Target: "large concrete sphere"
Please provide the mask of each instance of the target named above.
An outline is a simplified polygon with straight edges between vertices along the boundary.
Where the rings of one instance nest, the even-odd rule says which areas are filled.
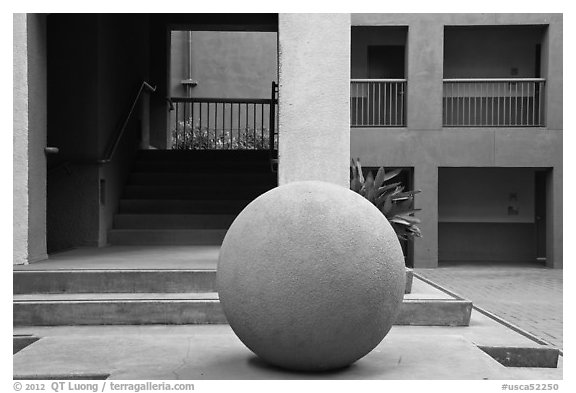
[[[251,202],[234,221],[226,235],[221,248],[217,274],[217,283],[220,299],[226,316],[234,332],[247,347],[267,362],[289,369],[314,371],[338,368],[351,364],[371,351],[388,333],[398,312],[404,293],[405,271],[403,254],[395,233],[385,217],[365,198],[343,187],[319,181],[307,181],[286,184],[269,191]]]

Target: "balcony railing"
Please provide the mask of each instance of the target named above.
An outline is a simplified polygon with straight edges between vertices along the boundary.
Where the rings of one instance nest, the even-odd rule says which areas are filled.
[[[491,79],[444,79],[443,98],[443,125],[447,127],[540,127],[544,126],[544,105],[545,79],[539,78],[524,78],[506,79],[495,78]]]
[[[277,84],[272,82],[272,93],[270,99],[235,98],[231,99],[223,98],[173,97],[169,99],[170,105],[170,123],[171,149],[182,150],[242,150],[246,149],[257,150],[276,150],[278,141],[277,124]]]
[[[406,79],[351,79],[351,127],[404,127],[406,124],[406,104],[405,100],[406,92]]]

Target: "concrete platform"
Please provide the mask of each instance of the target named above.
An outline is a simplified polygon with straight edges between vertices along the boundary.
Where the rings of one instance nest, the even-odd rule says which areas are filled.
[[[31,325],[44,326],[71,325],[96,325],[184,324],[204,324],[227,323],[216,292],[166,292],[154,293],[138,292],[118,293],[101,292],[97,293],[33,293],[15,294],[13,300],[13,326]],[[472,305],[468,300],[455,299],[419,280],[413,284],[415,294],[405,294],[395,325],[446,326],[465,326],[469,324]]]
[[[54,375],[109,375],[108,379],[214,379],[218,380],[299,379],[397,379],[401,380],[426,379],[444,380],[471,379],[562,379],[562,369],[522,369],[505,367],[480,350],[466,336],[447,334],[447,329],[453,332],[453,328],[393,327],[390,333],[376,349],[352,366],[333,372],[317,374],[289,372],[266,365],[248,350],[236,337],[227,325],[208,326],[160,326],[25,328],[19,328],[18,332],[31,331],[44,337],[13,356],[13,373],[16,378],[47,378]]]

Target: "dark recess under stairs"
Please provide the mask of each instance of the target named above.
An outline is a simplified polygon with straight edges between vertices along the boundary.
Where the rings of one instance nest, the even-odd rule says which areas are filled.
[[[119,204],[119,209],[114,219],[113,228],[109,234],[109,242],[113,245],[220,245],[229,226],[242,209],[258,196],[277,186],[277,174],[272,171],[269,151],[190,151],[168,150],[143,150],[138,153]]]

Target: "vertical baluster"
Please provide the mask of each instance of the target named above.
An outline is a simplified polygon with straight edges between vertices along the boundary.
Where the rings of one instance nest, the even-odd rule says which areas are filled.
[[[207,124],[206,128],[207,132],[207,143],[210,143],[211,138],[210,137],[210,102],[206,102],[207,106],[206,110],[207,114]]]
[[[383,94],[384,102],[383,108],[384,114],[384,120],[383,124],[384,126],[388,126],[389,125],[387,119],[387,94],[388,82],[383,82],[384,88],[384,96]]]
[[[382,125],[381,118],[381,107],[380,109],[381,101],[381,86],[382,82],[378,82],[377,85],[377,92],[378,90],[377,96],[377,100],[378,116],[377,125],[380,126]]]
[[[261,132],[261,148],[264,149],[264,126],[263,128],[264,122],[264,104],[261,104],[260,110],[261,110]]]
[[[454,86],[456,91],[453,100],[455,104],[456,108],[455,115],[455,123],[453,120],[453,125],[459,125],[460,117],[460,108],[459,99],[460,87],[459,83],[455,82],[454,81],[453,86]]]
[[[388,99],[388,104],[390,107],[390,124],[387,124],[391,126],[392,124],[392,83],[390,83],[390,89],[388,89],[390,94],[389,101]]]
[[[404,113],[404,108],[405,90],[405,82],[401,82],[401,125],[403,126],[407,125],[405,124]]]
[[[254,102],[253,107],[253,132],[254,136],[253,143],[254,149],[256,149],[256,105]]]
[[[355,98],[355,102],[354,121],[354,125],[357,126],[358,126],[358,116],[359,96],[359,92],[358,83],[354,83]]]
[[[354,127],[354,82],[350,82],[350,127]]]
[[[188,103],[186,102],[184,102],[184,122],[183,141],[183,149],[188,149],[187,142],[187,134],[186,136],[187,130],[187,125],[186,127],[187,121],[187,109]]]
[[[479,95],[480,106],[479,107],[480,118],[479,120],[480,126],[484,126],[483,105],[483,84],[481,81],[478,85]]]
[[[361,110],[361,123],[363,127],[365,125],[364,116],[364,96],[366,83],[363,83],[361,84],[362,88],[362,93]]]
[[[245,105],[245,118],[246,116],[245,123],[245,147],[246,147],[248,140],[249,121],[249,114],[248,116],[249,110],[249,106],[247,102]]]
[[[501,83],[497,83],[497,125],[500,126],[500,111],[501,93]]]
[[[215,109],[214,110],[214,149],[218,149],[218,102],[215,102],[214,105]]]
[[[233,105],[234,105],[231,101],[230,106],[230,137],[228,141],[228,148],[231,149],[232,149],[232,130],[234,123],[233,119],[232,118],[232,113],[234,113],[234,109]]]
[[[473,97],[473,107],[474,117],[472,123],[472,125],[476,126],[480,124],[478,124],[477,113],[477,103],[478,91],[479,85],[476,83],[472,83],[471,86],[472,93],[471,93]]]
[[[368,84],[368,93],[370,106],[369,104],[369,110],[371,113],[369,117],[369,124],[371,118],[371,124],[368,125],[375,125],[375,120],[374,116],[375,108],[374,103],[375,105],[374,98],[374,90],[375,86],[374,82],[372,82]]]
[[[524,111],[523,107],[524,107],[523,103],[524,99],[524,82],[521,82],[521,99],[520,103],[521,107],[521,112],[520,110],[521,115],[520,119],[521,119],[520,125],[524,126],[525,125],[524,118]]]
[[[517,126],[518,124],[518,82],[515,82],[514,85],[515,85],[514,106],[514,125]]]
[[[535,124],[535,110],[536,92],[536,82],[533,83],[532,100],[532,126],[536,125]]]
[[[178,140],[179,140],[178,136],[179,132],[179,110],[180,104],[178,101],[175,106],[177,107],[175,108],[176,112],[175,115],[176,119],[176,123],[174,139],[175,141],[172,148],[174,149],[178,149]]]
[[[395,110],[394,109],[395,117],[395,124],[397,127],[398,123],[398,84],[397,82],[393,82],[395,90],[394,98],[394,102]]]
[[[511,125],[512,124],[511,122],[512,104],[512,86],[510,81],[508,84],[508,121],[507,125]]]
[[[240,137],[241,119],[241,105],[239,102],[237,105],[238,110],[237,113],[238,111],[237,137],[237,148],[240,148],[240,144],[239,146],[240,141]]]
[[[491,85],[492,89],[491,99],[490,97],[491,105],[491,125],[494,126],[494,108],[495,90],[495,85],[492,81]]]
[[[194,147],[194,138],[195,128],[194,113],[194,109],[195,103],[193,102],[191,102],[191,139],[190,148],[193,149]]]
[[[451,82],[449,82],[450,90],[450,107],[451,105],[449,121],[450,123],[447,125],[454,125],[454,115],[455,117],[454,108],[454,100],[455,96],[454,91],[455,84]]]
[[[465,92],[468,104],[467,121],[466,125],[469,126],[471,125],[471,83],[467,83],[465,86]]]

